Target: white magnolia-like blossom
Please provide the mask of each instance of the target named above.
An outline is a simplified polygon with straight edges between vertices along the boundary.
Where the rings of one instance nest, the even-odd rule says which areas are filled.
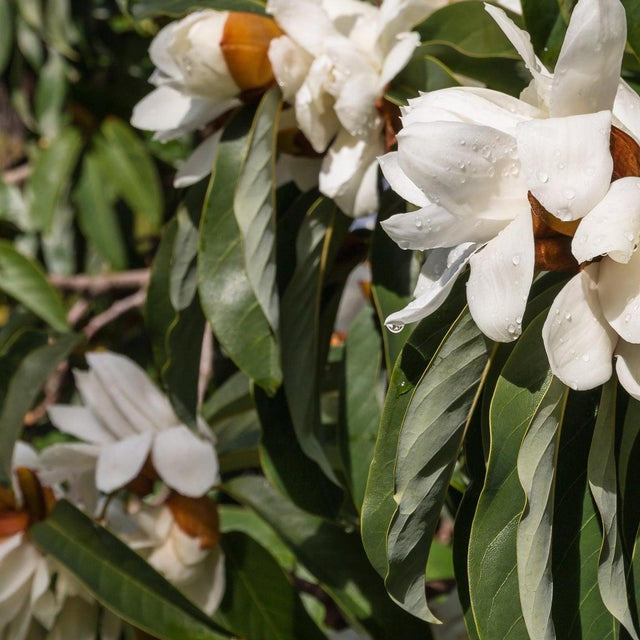
[[[269,53],[275,75],[286,100],[293,103],[298,125],[316,152],[326,153],[319,176],[319,186],[322,193],[334,199],[347,215],[362,216],[377,211],[378,203],[376,157],[384,151],[383,122],[376,104],[383,94],[386,86],[406,65],[420,42],[419,35],[409,30],[440,6],[447,4],[446,0],[384,0],[379,7],[357,0],[269,0],[267,8],[286,34],[272,41]]]
[[[41,455],[41,464],[49,478],[57,480],[95,470],[95,484],[102,493],[110,493],[125,486],[139,475],[148,459],[159,477],[168,487],[185,496],[196,497],[204,495],[218,479],[218,461],[211,437],[206,427],[200,427],[200,434],[194,434],[176,415],[170,403],[138,365],[126,357],[109,352],[87,354],[89,371],[74,371],[76,384],[85,406],[56,405],[49,408],[49,418],[58,429],[83,441],[56,444],[47,448]]]
[[[474,88],[453,88],[427,94],[410,102],[403,116],[404,129],[398,135],[398,152],[381,157],[382,171],[394,190],[420,209],[393,217],[383,224],[389,235],[406,249],[434,250],[427,257],[412,304],[386,319],[392,330],[431,314],[444,300],[467,263],[472,266],[466,294],[470,311],[481,330],[493,340],[508,342],[518,337],[535,268],[535,245],[529,191],[557,222],[577,221],[588,214],[608,192],[613,163],[609,147],[614,101],[620,86],[620,67],[625,44],[626,18],[619,0],[579,0],[572,15],[554,74],[547,71],[535,55],[528,34],[517,27],[500,8],[486,6],[521,56],[534,79],[519,100],[496,91]]]
[[[101,612],[97,602],[68,572],[51,559],[45,556],[31,543],[25,529],[4,537],[0,537],[0,640],[60,640],[71,638],[82,640],[116,640],[120,637],[121,621],[107,610]],[[13,469],[22,468],[37,472],[40,466],[38,455],[29,445],[19,442],[15,446],[12,462]],[[18,509],[23,509],[25,505],[20,504],[21,496],[18,486],[14,482],[14,494],[18,500]]]
[[[121,537],[148,561],[151,566],[161,573],[186,596],[208,614],[212,614],[219,606],[225,591],[225,570],[224,555],[217,541],[206,540],[197,535],[191,535],[183,530],[168,505],[150,506],[138,500],[134,499],[129,502],[128,516],[137,525],[137,530]],[[211,509],[216,509],[215,503],[209,500]]]
[[[266,84],[272,77],[270,70],[265,70],[268,39],[280,33],[274,22],[264,17],[211,10],[201,10],[190,14],[182,20],[171,22],[158,33],[152,42],[149,51],[151,59],[156,68],[149,81],[157,88],[135,105],[131,121],[134,127],[157,132],[154,137],[161,141],[168,141],[200,129],[229,110],[242,104],[239,97],[243,90],[257,88],[254,84]],[[225,50],[222,45],[231,15],[235,24],[249,21],[253,25],[258,24],[259,28],[249,34],[256,36],[255,51],[250,57],[251,65],[244,64],[242,69],[230,69],[228,59],[230,46]],[[176,174],[175,187],[185,187],[198,181],[210,173],[220,136],[219,132],[210,136],[198,146]],[[260,59],[260,49],[264,51],[264,61]],[[231,34],[237,39],[243,35]]]

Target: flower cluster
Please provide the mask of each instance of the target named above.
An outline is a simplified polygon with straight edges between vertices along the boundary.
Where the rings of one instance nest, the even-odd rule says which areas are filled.
[[[403,112],[403,129],[398,135],[398,150],[380,158],[383,173],[393,189],[418,209],[397,215],[382,223],[389,235],[404,249],[429,250],[417,285],[414,301],[386,321],[393,331],[427,316],[440,305],[467,264],[471,267],[467,288],[468,309],[483,332],[495,341],[508,342],[519,337],[530,288],[537,271],[567,271],[576,273],[554,302],[542,333],[553,373],[574,389],[590,389],[610,379],[614,353],[621,382],[632,395],[640,397],[639,281],[633,268],[640,263],[635,253],[640,235],[640,120],[640,99],[619,77],[626,39],[626,15],[619,0],[580,0],[574,9],[554,73],[549,72],[535,55],[528,34],[517,27],[499,7],[485,6],[518,51],[533,79],[519,99],[495,91],[465,87],[440,90],[411,100]]]
[[[41,628],[52,637],[98,637],[107,640],[120,638],[121,622],[114,615],[100,609],[92,595],[62,567],[40,553],[29,540],[28,527],[46,516],[57,499],[66,498],[90,515],[98,518],[209,615],[218,607],[225,589],[224,557],[219,544],[219,527],[216,502],[206,494],[219,481],[218,462],[211,434],[202,424],[196,433],[180,422],[169,402],[136,363],[123,356],[106,352],[88,354],[89,371],[75,371],[76,384],[84,404],[50,406],[49,419],[63,433],[74,439],[46,447],[40,454],[23,442],[18,442],[13,455],[14,489],[0,494],[0,572],[10,578],[0,589],[0,638],[23,640]]]
[[[156,70],[150,80],[157,88],[136,106],[131,120],[135,127],[155,131],[159,141],[170,140],[213,123],[214,132],[201,143],[177,173],[175,186],[188,186],[210,173],[220,132],[215,120],[268,87],[275,77],[285,101],[293,106],[293,123],[304,142],[296,145],[308,174],[309,159],[322,159],[310,165],[321,192],[334,200],[347,214],[358,217],[378,211],[378,169],[376,157],[385,151],[385,130],[389,129],[396,109],[384,100],[384,91],[391,80],[405,67],[421,39],[411,29],[447,0],[384,0],[379,7],[359,0],[271,0],[266,7],[272,18],[239,12],[198,11],[161,29],[149,51]],[[286,167],[293,172],[293,179],[309,182],[296,173],[297,164],[288,162]],[[285,128],[291,119],[284,116],[281,126]]]

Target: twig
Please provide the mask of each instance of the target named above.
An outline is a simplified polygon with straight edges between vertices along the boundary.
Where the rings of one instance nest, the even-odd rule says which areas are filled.
[[[96,316],[84,327],[83,331],[89,341],[103,328],[127,312],[140,307],[145,303],[147,294],[146,289],[140,289],[139,291],[125,298],[116,301],[104,312]]]
[[[90,307],[90,302],[84,298],[79,298],[72,306],[67,314],[67,318],[68,322],[72,327],[78,324],[87,313]]]
[[[44,390],[45,396],[41,403],[32,410],[26,414],[24,421],[24,425],[28,427],[33,425],[40,421],[45,415],[49,407],[57,402],[61,392],[64,381],[69,370],[69,362],[66,360],[59,364],[55,371],[46,382]]]
[[[198,408],[202,405],[208,384],[213,374],[213,333],[210,324],[206,322],[202,345],[199,373],[198,390]]]
[[[61,289],[70,291],[83,292],[93,295],[98,295],[113,290],[139,289],[144,288],[148,285],[150,274],[148,269],[135,270],[117,273],[104,274],[93,276],[82,274],[70,276],[54,275],[49,276],[49,282],[54,286]]]
[[[5,184],[15,185],[24,182],[28,178],[29,178],[32,172],[32,167],[28,164],[23,164],[2,173],[2,179]]]

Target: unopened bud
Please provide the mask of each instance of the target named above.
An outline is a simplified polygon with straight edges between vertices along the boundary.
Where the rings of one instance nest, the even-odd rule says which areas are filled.
[[[274,75],[268,56],[268,52],[271,41],[275,38],[279,37],[284,33],[272,19],[255,14],[242,12],[230,12],[226,21],[220,45],[231,76],[240,89],[244,91],[261,88],[266,86],[273,81]]]
[[[217,503],[205,496],[198,498],[189,498],[173,492],[166,504],[171,511],[176,523],[184,533],[199,540],[201,549],[209,549],[218,545],[220,536]]]

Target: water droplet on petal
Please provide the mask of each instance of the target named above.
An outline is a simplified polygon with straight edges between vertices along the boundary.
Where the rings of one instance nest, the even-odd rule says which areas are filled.
[[[385,325],[389,328],[387,329],[393,333],[397,333],[401,332],[404,328],[405,327],[404,323],[398,322],[392,322]]]
[[[566,188],[563,192],[564,197],[568,200],[571,200],[575,198],[576,194],[574,190],[570,188]]]
[[[565,320],[570,321],[571,321],[572,317],[571,313],[569,312],[567,312],[564,317],[565,317]]]
[[[514,266],[518,266],[520,263],[520,256],[516,254],[512,258],[512,262]]]
[[[584,355],[583,353],[582,360],[585,362],[589,362],[590,360],[590,355],[587,353],[585,353]]]
[[[539,181],[543,183],[547,183],[549,180],[549,175],[543,172],[539,172],[537,175]]]

